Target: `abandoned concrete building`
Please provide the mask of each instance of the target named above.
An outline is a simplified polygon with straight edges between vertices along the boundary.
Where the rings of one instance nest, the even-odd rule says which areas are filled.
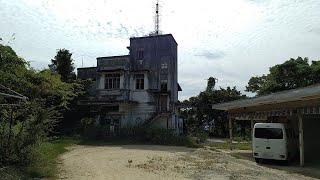
[[[115,133],[119,132],[121,128],[136,125],[149,123],[150,125],[161,128],[173,129],[178,133],[182,131],[183,123],[179,117],[176,105],[178,101],[178,91],[183,91],[178,83],[177,43],[171,34],[162,35],[130,38],[129,54],[120,56],[100,57],[97,58],[97,67],[77,68],[78,78],[83,79],[92,78],[95,82],[94,87],[91,88],[89,95],[78,102],[79,105],[85,106],[94,110],[94,116],[98,125],[111,127]]]

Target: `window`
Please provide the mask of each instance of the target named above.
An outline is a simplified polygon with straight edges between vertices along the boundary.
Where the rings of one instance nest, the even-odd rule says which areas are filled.
[[[136,89],[141,90],[145,89],[144,88],[144,74],[137,74],[136,76],[135,74],[136,84]]]
[[[139,49],[137,50],[136,59],[141,60],[139,59],[144,59],[144,50],[143,49]]]
[[[120,89],[120,74],[106,74],[105,77],[105,89]]]
[[[161,69],[167,69],[168,68],[168,64],[165,62],[161,64]]]
[[[283,139],[283,132],[281,128],[256,128],[254,129],[255,133],[254,136],[255,138],[270,139]]]

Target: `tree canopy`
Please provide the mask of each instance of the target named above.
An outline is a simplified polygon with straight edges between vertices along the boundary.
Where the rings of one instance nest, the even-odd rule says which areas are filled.
[[[242,98],[246,98],[246,96],[241,94],[241,92],[236,89],[236,87],[231,88],[231,87],[215,89],[215,78],[209,76],[207,86],[205,91],[199,93],[199,95],[192,97],[182,103],[191,105],[192,108],[187,108],[182,110],[181,114],[185,117],[188,130],[192,132],[199,128],[206,128],[204,127],[210,128],[210,132],[214,135],[219,136],[223,136],[227,135],[228,130],[227,113],[223,111],[215,110],[212,109],[212,105],[215,104],[235,100]]]
[[[292,58],[288,60],[281,64],[279,64],[269,68],[269,73],[266,75],[251,77],[246,87],[246,91],[250,92],[257,93],[257,95],[263,95],[280,91],[288,90],[303,87],[320,83],[320,61],[313,61],[312,60],[310,64],[308,58],[303,58],[299,57],[296,59]]]
[[[62,117],[63,112],[68,109],[70,103],[77,95],[74,91],[75,85],[71,83],[61,82],[60,75],[48,69],[38,70],[31,69],[27,61],[17,55],[11,47],[2,45],[0,43],[0,84],[28,97],[28,100],[21,103],[21,106],[1,106],[0,113],[0,125],[1,129],[0,134],[0,164],[19,162],[27,163],[30,159],[32,150],[38,143],[44,139],[49,132],[51,132],[56,124]],[[14,100],[4,97],[0,97],[0,104],[9,104]]]
[[[61,78],[62,81],[65,82],[70,82],[70,81],[75,79],[76,77],[74,70],[75,69],[72,57],[72,53],[68,52],[70,51],[66,49],[60,49],[57,51],[57,55],[51,60],[51,64],[48,65],[50,69],[51,70],[60,74]]]

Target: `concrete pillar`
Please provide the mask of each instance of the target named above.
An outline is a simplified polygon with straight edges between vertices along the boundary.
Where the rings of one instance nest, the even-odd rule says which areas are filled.
[[[251,144],[252,148],[251,146],[252,150],[252,154],[253,152],[253,141],[254,133],[253,135],[254,122],[252,118],[251,120],[251,141],[252,143]]]
[[[300,166],[302,166],[303,168],[304,164],[304,139],[303,135],[304,137],[303,126],[303,117],[301,113],[298,114],[299,124],[299,141],[300,157]]]
[[[254,123],[253,119],[251,119],[251,141],[253,138],[253,131]]]
[[[229,129],[230,143],[230,150],[233,150],[233,143],[232,145],[233,139],[233,133],[232,120],[233,119],[229,118]]]

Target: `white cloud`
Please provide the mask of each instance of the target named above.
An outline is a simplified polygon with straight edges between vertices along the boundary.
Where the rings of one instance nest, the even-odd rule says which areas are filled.
[[[320,40],[319,26],[320,22],[320,2],[316,0],[298,1],[285,0],[281,1],[275,0],[209,0],[195,1],[161,0],[161,30],[165,33],[172,33],[179,45],[179,81],[183,90],[180,94],[180,100],[196,95],[205,88],[207,78],[211,76],[219,79],[217,86],[237,86],[239,90],[244,90],[246,84],[251,76],[260,75],[268,72],[269,67],[282,62],[290,57],[307,56],[311,59],[320,59],[320,50],[318,44]],[[97,0],[93,1],[85,0],[57,0],[53,1],[41,0],[14,0],[10,1],[0,0],[0,36],[6,43],[14,32],[17,38],[9,44],[24,58],[31,61],[33,66],[40,68],[46,67],[55,54],[57,48],[67,48],[73,52],[76,65],[81,68],[83,60],[84,66],[92,66],[96,64],[96,57],[101,56],[128,54],[126,47],[129,43],[129,36],[139,36],[144,35],[153,30],[153,9],[155,1],[145,0],[134,1],[122,0]]]

